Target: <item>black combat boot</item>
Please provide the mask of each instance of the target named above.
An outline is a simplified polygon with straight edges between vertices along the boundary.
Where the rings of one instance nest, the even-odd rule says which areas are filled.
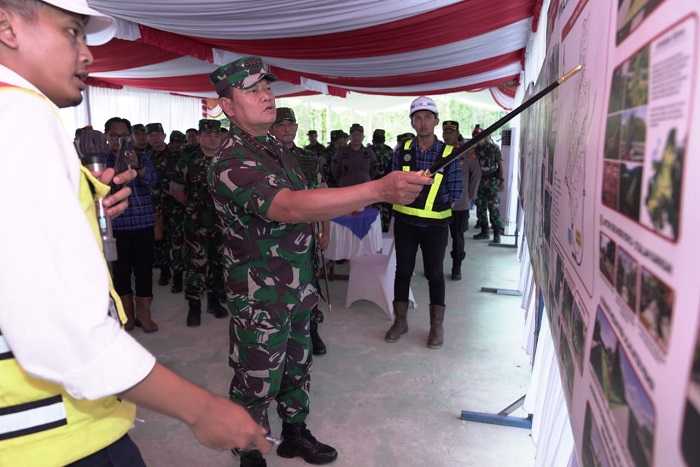
[[[497,244],[501,242],[501,232],[499,229],[495,229],[494,231],[493,238],[493,243],[495,243]]]
[[[491,238],[487,226],[486,228],[482,227],[480,233],[473,235],[473,239],[479,240]]]
[[[171,289],[171,293],[176,294],[181,293],[183,290],[183,273],[181,272],[176,272],[173,276],[173,283]]]
[[[313,355],[324,355],[328,352],[325,344],[321,338],[318,332],[318,323],[311,320],[310,331],[312,346],[312,351]]]
[[[189,306],[186,323],[187,327],[197,327],[201,325],[201,304],[200,300],[195,300],[191,299],[188,300]]]
[[[225,307],[221,305],[221,303],[216,294],[212,292],[208,292],[207,297],[207,312],[214,315],[218,319],[224,318],[228,316],[228,313]]]
[[[240,467],[267,467],[267,464],[265,460],[260,451],[254,450],[250,451],[240,451]]]
[[[162,286],[166,286],[169,282],[171,277],[170,269],[167,267],[162,267],[160,270],[160,276],[158,281],[158,285]]]
[[[277,454],[281,457],[286,458],[301,457],[305,462],[316,465],[328,464],[336,460],[338,454],[336,450],[332,447],[319,442],[310,432],[307,428],[305,423],[283,423],[282,434],[282,442],[277,449]]]
[[[451,274],[451,279],[454,281],[459,281],[462,279],[461,270],[461,260],[460,262],[456,261],[453,261],[452,269]]]

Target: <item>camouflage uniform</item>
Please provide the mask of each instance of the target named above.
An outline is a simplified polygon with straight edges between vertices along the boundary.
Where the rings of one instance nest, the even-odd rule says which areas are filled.
[[[477,214],[482,231],[488,231],[488,216],[491,221],[491,226],[494,232],[503,233],[503,225],[500,217],[499,206],[499,191],[502,181],[500,177],[501,153],[498,147],[490,141],[477,146],[475,151],[481,168],[482,175],[476,198]]]
[[[199,146],[191,146],[183,154],[175,168],[175,181],[184,186],[186,201],[184,208],[184,254],[186,274],[185,295],[187,300],[199,301],[206,290],[213,294],[221,304],[225,300],[222,262],[223,248],[221,232],[216,223],[216,213],[208,186],[207,178],[212,159],[204,154]]]
[[[375,130],[373,140],[377,142],[369,146],[376,155],[378,162],[379,170],[378,168],[377,178],[380,178],[387,174],[391,171],[392,162],[394,151],[388,145],[384,144],[384,130]],[[382,229],[385,233],[388,231],[391,218],[392,208],[390,204],[386,203],[380,203],[379,207],[381,215]],[[379,135],[380,139],[376,139]]]
[[[153,266],[170,271],[170,264],[168,252],[168,230],[165,224],[167,219],[166,196],[165,191],[167,191],[166,171],[166,167],[170,154],[170,150],[166,147],[163,151],[157,152],[152,149],[153,159],[154,166],[159,178],[159,183],[153,188],[152,193],[153,203],[163,222],[163,239],[154,241],[154,259]]]
[[[224,270],[228,309],[232,316],[230,324],[230,366],[234,368],[229,397],[247,408],[252,417],[268,429],[267,406],[276,398],[278,415],[287,423],[303,423],[308,415],[311,356],[310,313],[320,300],[314,282],[313,254],[315,247],[311,225],[305,223],[285,224],[270,220],[267,216],[273,197],[282,189],[301,190],[306,188],[304,177],[298,165],[289,164],[289,158],[283,156],[281,147],[270,138],[252,138],[232,122],[229,140],[225,144],[225,149],[215,158],[209,173],[209,183],[215,206],[222,223],[224,244]]]

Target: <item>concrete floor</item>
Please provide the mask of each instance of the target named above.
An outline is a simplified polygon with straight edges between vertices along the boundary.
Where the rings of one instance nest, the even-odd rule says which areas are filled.
[[[463,267],[463,281],[447,281],[446,343],[441,351],[428,350],[425,345],[429,327],[427,283],[419,260],[412,286],[418,303],[418,311],[409,315],[410,332],[395,344],[384,343],[383,336],[390,323],[379,308],[368,302],[357,302],[350,310],[343,307],[346,282],[333,282],[331,287],[334,309],[321,327],[321,333],[328,346],[329,354],[315,359],[312,372],[312,407],[308,425],[317,438],[337,448],[340,455],[334,466],[363,467],[424,466],[527,467],[534,464],[534,449],[528,430],[462,422],[458,417],[462,409],[497,412],[526,392],[529,379],[529,360],[520,347],[522,324],[518,298],[479,293],[480,286],[516,288],[519,269],[513,249],[489,248],[485,242],[471,240],[472,230],[467,233],[467,258]],[[169,294],[169,288],[155,285],[154,315],[160,326],[160,332],[148,336],[138,330],[133,333],[166,366],[217,393],[226,395],[231,371],[227,365],[228,322],[204,314],[202,328],[185,328],[186,305],[183,296]],[[187,467],[194,466],[238,466],[238,460],[228,452],[220,452],[201,447],[182,423],[146,410],[140,410],[133,436],[149,466]],[[268,465],[274,467],[307,465],[300,459],[286,460],[273,453],[267,456]],[[270,410],[273,432],[279,435],[280,424],[275,412]],[[450,273],[449,247],[444,269]]]

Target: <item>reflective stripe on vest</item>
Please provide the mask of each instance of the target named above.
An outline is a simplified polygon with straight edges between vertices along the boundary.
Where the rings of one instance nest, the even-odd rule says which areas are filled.
[[[434,175],[434,180],[428,194],[425,205],[422,209],[403,205],[394,204],[393,209],[398,212],[411,216],[432,219],[441,220],[449,218],[452,214],[452,210],[448,209],[441,211],[433,211],[433,207],[444,177],[443,172],[439,172]],[[447,157],[453,152],[454,147],[450,145],[445,145],[442,155],[443,159]],[[404,150],[410,150],[412,142],[412,140],[408,140],[404,145]],[[404,165],[401,169],[405,172],[410,171],[410,165]]]
[[[66,408],[61,395],[55,396],[18,405],[0,408],[0,440],[9,439],[32,434],[58,427],[67,424]]]

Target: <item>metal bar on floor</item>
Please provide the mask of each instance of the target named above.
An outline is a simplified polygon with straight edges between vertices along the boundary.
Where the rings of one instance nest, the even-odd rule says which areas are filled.
[[[532,429],[532,414],[525,417],[517,417],[510,415],[512,413],[523,405],[526,396],[524,395],[497,414],[469,411],[462,411],[460,418],[462,420],[496,425],[501,426],[507,426],[526,429]]]

